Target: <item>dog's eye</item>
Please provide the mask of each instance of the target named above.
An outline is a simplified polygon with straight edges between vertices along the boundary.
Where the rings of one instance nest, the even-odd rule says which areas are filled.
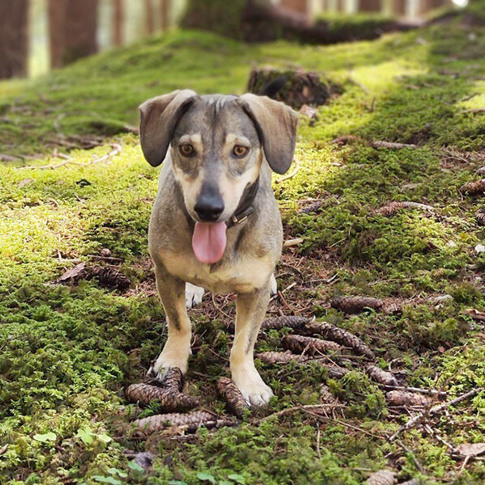
[[[179,151],[183,156],[187,157],[191,156],[195,154],[195,150],[193,146],[190,144],[184,144],[179,146]]]
[[[242,158],[247,155],[248,151],[249,153],[249,148],[245,146],[241,145],[236,145],[235,147],[234,145],[233,152],[234,156],[239,157],[237,158]]]

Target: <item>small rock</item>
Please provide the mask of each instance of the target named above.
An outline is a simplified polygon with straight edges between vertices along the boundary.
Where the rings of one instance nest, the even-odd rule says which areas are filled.
[[[477,244],[479,245],[475,246],[475,251],[479,254],[485,252],[485,246],[481,244]]]

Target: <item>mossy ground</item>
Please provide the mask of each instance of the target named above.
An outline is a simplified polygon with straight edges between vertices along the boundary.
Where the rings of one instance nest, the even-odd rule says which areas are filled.
[[[135,409],[123,402],[122,386],[140,379],[164,342],[164,320],[153,286],[146,241],[149,214],[156,190],[158,172],[143,161],[136,135],[119,133],[137,122],[136,105],[151,96],[186,86],[202,92],[244,92],[251,64],[296,65],[322,72],[344,85],[344,93],[319,110],[319,119],[314,126],[302,118],[297,149],[299,170],[295,176],[274,185],[283,215],[286,238],[302,237],[302,245],[285,251],[277,280],[285,296],[272,302],[268,312],[313,314],[359,334],[377,353],[380,364],[401,371],[407,385],[443,390],[451,397],[485,385],[485,352],[483,326],[464,312],[468,308],[484,309],[482,272],[485,261],[474,249],[485,237],[474,217],[482,199],[459,194],[461,184],[480,177],[474,172],[485,163],[485,114],[471,111],[485,106],[485,29],[461,26],[458,18],[450,24],[365,42],[324,47],[304,47],[281,42],[262,46],[249,46],[199,32],[177,32],[86,60],[34,82],[0,83],[0,154],[18,157],[13,166],[1,166],[0,251],[0,482],[12,484],[109,483],[231,483],[254,484],[362,483],[372,471],[391,466],[402,480],[417,476],[424,483],[482,483],[485,479],[485,462],[454,457],[446,446],[485,441],[485,401],[483,392],[431,422],[433,433],[419,427],[403,433],[396,442],[387,440],[408,418],[387,407],[383,391],[369,380],[357,364],[344,381],[329,380],[320,367],[271,367],[258,363],[261,373],[277,394],[270,408],[256,412],[257,423],[249,420],[237,427],[185,436],[163,434],[141,439],[128,425]],[[205,407],[221,412],[225,409],[214,390],[216,378],[227,371],[230,338],[225,329],[234,312],[232,298],[216,298],[217,309],[209,299],[192,313],[197,338],[188,376],[189,392],[202,398]],[[100,287],[95,279],[68,287],[52,284],[61,273],[78,262],[94,260],[102,248],[108,248],[133,285],[123,294]],[[329,307],[332,296],[362,294],[406,302],[402,314],[367,313],[349,318]],[[273,412],[300,405],[317,403],[321,382],[326,382],[345,407],[343,414],[323,419],[299,410],[270,417]],[[390,217],[375,215],[374,209],[397,199],[433,205],[434,215],[406,209]],[[157,455],[149,473],[130,462],[129,449],[137,453],[146,449]],[[298,212],[301,200],[324,199],[323,210],[315,215]],[[370,148],[372,139],[417,144],[400,150]],[[281,335],[273,331],[258,343],[259,350],[278,349]],[[63,163],[67,153],[72,162],[55,169],[20,168]],[[331,141],[344,134],[360,137],[342,146]],[[104,162],[94,163],[116,144],[122,149]],[[433,297],[446,294],[454,297],[437,304]],[[93,149],[71,148],[92,143]],[[143,415],[157,412],[152,406]]]

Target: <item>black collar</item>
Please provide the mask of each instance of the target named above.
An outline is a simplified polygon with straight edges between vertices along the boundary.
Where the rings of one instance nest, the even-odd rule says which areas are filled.
[[[259,176],[252,185],[247,186],[242,195],[239,204],[234,213],[231,217],[226,223],[228,229],[245,221],[249,215],[251,215],[254,210],[253,203],[259,188]]]

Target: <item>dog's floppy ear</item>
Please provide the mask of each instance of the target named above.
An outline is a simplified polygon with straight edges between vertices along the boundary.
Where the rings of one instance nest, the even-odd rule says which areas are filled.
[[[262,143],[265,156],[272,170],[280,174],[285,173],[289,168],[293,159],[296,139],[296,132],[298,121],[298,115],[294,110],[280,102],[271,99],[265,96],[258,96],[250,93],[246,93],[238,98],[238,103],[252,120],[256,127],[261,143]]]
[[[178,90],[171,93],[149,99],[139,106],[140,116],[140,138],[142,150],[147,161],[153,166],[157,166],[161,164],[165,157],[176,125],[180,118],[197,96],[195,92],[191,90]]]

